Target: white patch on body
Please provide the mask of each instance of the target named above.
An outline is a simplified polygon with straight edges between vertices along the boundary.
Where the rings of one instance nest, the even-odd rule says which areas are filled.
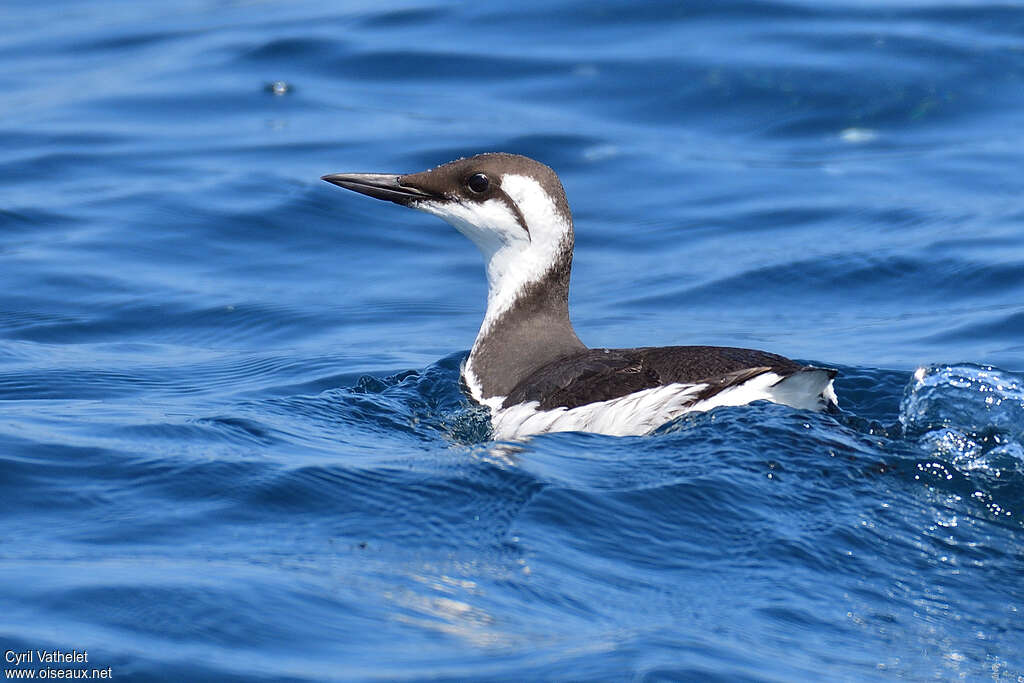
[[[739,406],[763,399],[800,409],[821,410],[827,401],[834,401],[832,382],[825,371],[805,371],[782,379],[775,372],[766,372],[738,385],[730,387],[704,400],[694,401],[694,395],[705,388],[706,384],[671,384],[644,390],[606,401],[592,403],[570,409],[560,408],[544,411],[537,410],[538,401],[514,405],[504,409],[496,408],[493,401],[486,403],[492,410],[493,439],[512,440],[539,433],[562,431],[583,431],[618,436],[645,435],[686,413],[707,411],[720,406]]]
[[[570,409],[560,408],[544,411],[537,410],[538,402],[534,401],[492,411],[493,438],[497,440],[511,440],[538,433],[561,431],[582,431],[620,436],[647,434],[666,422],[686,412],[686,406],[693,404],[693,395],[706,386],[699,384],[670,384],[637,392],[611,400],[592,403]]]
[[[834,388],[834,382],[830,379],[825,389],[822,393],[824,400],[836,407],[838,407],[838,398]]]
[[[469,389],[471,397],[479,403],[491,409],[492,415],[501,407],[505,397],[501,396],[497,397],[484,398],[481,383],[472,369],[472,365],[468,357],[462,368],[461,374]]]

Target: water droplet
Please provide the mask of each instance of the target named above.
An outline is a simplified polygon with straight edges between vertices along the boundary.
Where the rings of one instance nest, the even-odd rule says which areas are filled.
[[[267,84],[265,88],[266,90],[276,96],[282,96],[292,91],[292,87],[287,82],[280,80],[276,80]]]

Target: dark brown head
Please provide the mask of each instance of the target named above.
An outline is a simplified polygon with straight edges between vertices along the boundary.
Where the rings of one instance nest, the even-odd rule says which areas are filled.
[[[566,225],[571,240],[572,219],[562,186],[555,172],[547,166],[524,156],[501,153],[487,153],[450,162],[423,172],[403,175],[383,174],[334,174],[322,176],[325,181],[376,198],[390,201],[438,215],[451,223],[488,253],[492,248],[523,239],[532,242],[535,236],[548,242],[553,229],[564,237]]]
[[[554,267],[569,273],[573,245],[572,218],[562,185],[554,171],[544,164],[523,156],[503,153],[487,153],[450,162],[423,172],[404,175],[382,174],[335,174],[322,176],[326,181],[350,190],[427,212],[441,217],[474,242],[485,256],[492,297],[500,290],[516,289],[529,282],[538,280]]]

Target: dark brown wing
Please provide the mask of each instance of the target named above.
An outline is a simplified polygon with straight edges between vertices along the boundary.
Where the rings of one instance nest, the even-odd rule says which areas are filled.
[[[771,371],[787,376],[802,369],[801,365],[784,357],[760,351],[727,347],[677,346],[627,349],[590,349],[558,360],[541,367],[522,380],[503,401],[504,407],[536,400],[541,411],[560,407],[571,408],[595,402],[606,401],[646,389],[673,383],[693,384],[700,383],[709,385],[694,397],[694,401],[706,398],[728,387],[744,382],[757,375]]]

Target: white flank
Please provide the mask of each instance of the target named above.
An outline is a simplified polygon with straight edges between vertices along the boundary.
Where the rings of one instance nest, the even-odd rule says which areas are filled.
[[[826,402],[839,406],[833,387],[833,381],[826,370],[804,370],[788,377],[771,388],[771,396],[769,400],[799,409],[810,410],[819,410],[825,407]]]
[[[532,401],[492,412],[493,437],[497,440],[517,439],[532,434],[560,431],[582,431],[621,436],[646,434],[687,411],[686,406],[693,404],[693,395],[706,386],[701,384],[672,384],[640,391],[607,401],[591,403],[571,409],[561,408],[545,411],[537,411],[538,402]]]
[[[493,439],[512,440],[539,433],[563,431],[583,431],[618,436],[645,435],[686,413],[707,411],[719,406],[740,406],[759,400],[766,400],[800,409],[819,410],[835,398],[831,380],[826,372],[804,371],[780,381],[779,374],[767,372],[738,385],[726,389],[706,399],[694,402],[693,396],[704,388],[705,384],[672,384],[648,389],[607,401],[591,403],[571,409],[561,408],[545,411],[537,410],[538,401],[524,403],[496,410],[494,403],[488,403],[492,410]]]

